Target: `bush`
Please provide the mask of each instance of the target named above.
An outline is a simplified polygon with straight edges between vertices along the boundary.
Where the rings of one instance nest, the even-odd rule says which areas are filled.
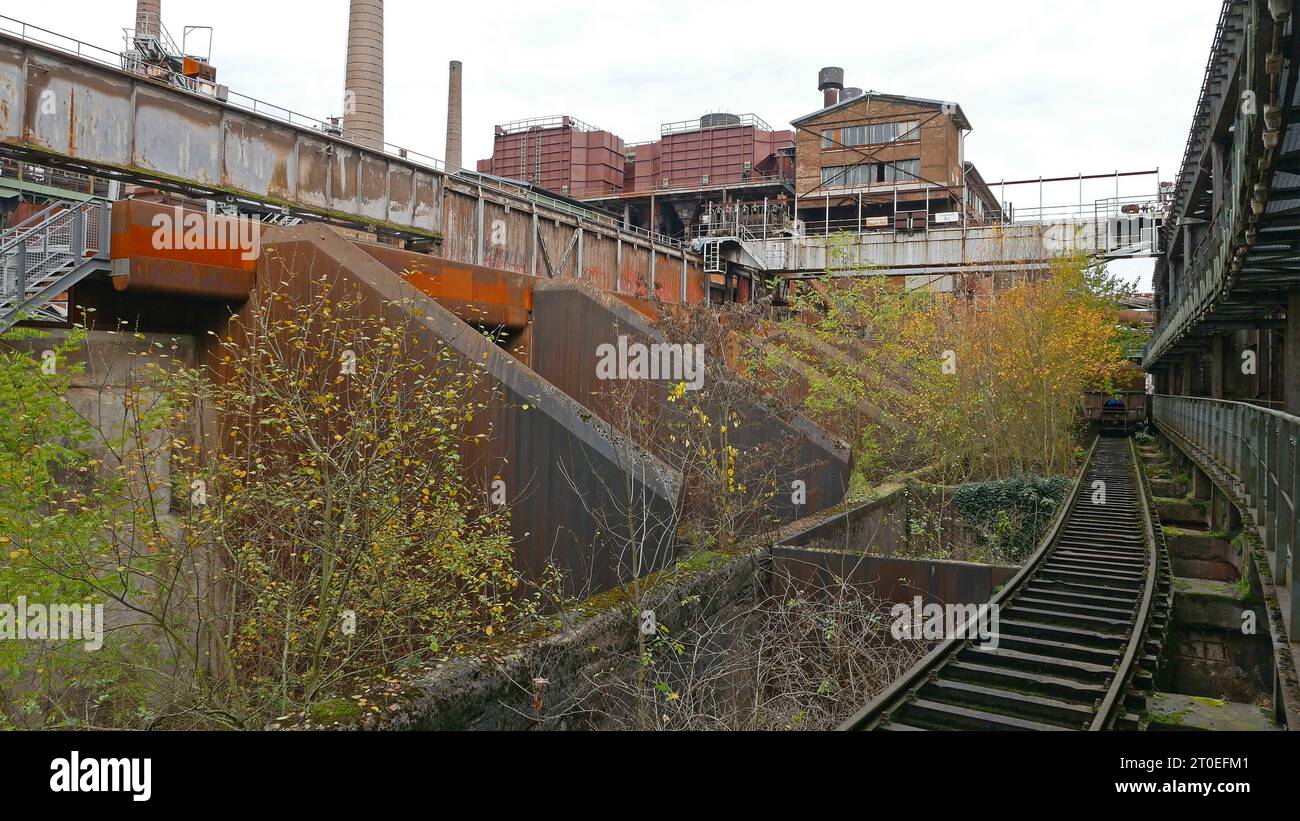
[[[1029,475],[994,481],[966,484],[957,488],[953,498],[954,504],[978,545],[986,552],[990,561],[1019,564],[1028,559],[1069,490],[1072,481],[1063,475],[1045,478]]]
[[[100,397],[101,413],[117,407],[122,417],[96,426],[77,416],[65,400],[70,367],[47,379],[27,355],[0,353],[0,399],[9,416],[0,432],[0,531],[7,540],[0,562],[0,601],[37,594],[65,602],[107,601],[115,638],[98,653],[26,642],[0,642],[0,707],[26,725],[261,728],[282,713],[324,710],[379,677],[507,631],[535,613],[514,567],[508,507],[493,505],[468,476],[460,451],[471,439],[467,426],[495,396],[481,385],[481,369],[440,344],[430,346],[411,321],[370,314],[355,294],[324,278],[308,285],[304,296],[276,295],[248,308],[217,343],[212,370],[196,370],[144,345],[120,396]],[[32,677],[31,669],[50,670],[59,659],[56,676]]]

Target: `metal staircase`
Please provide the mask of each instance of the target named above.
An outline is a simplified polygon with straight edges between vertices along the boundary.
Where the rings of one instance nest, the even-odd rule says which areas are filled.
[[[22,319],[66,321],[66,307],[54,303],[55,298],[90,273],[109,270],[111,204],[107,200],[91,199],[84,202],[59,201],[0,234],[0,332]]]
[[[759,271],[779,270],[785,267],[785,243],[764,241],[756,236],[748,229],[741,225],[734,225],[734,231],[719,235],[703,237],[697,241],[703,260],[703,269],[705,273],[716,273],[725,271],[722,249],[724,243],[733,244],[738,250],[731,251],[728,258],[748,268]]]

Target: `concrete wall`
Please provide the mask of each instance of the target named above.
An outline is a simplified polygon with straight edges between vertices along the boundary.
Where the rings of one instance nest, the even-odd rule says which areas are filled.
[[[842,580],[856,587],[867,589],[877,598],[893,603],[910,603],[919,595],[925,603],[956,604],[981,604],[987,602],[998,588],[1015,575],[1017,567],[940,560],[906,559],[829,550],[818,550],[785,546],[773,547],[774,578],[789,579],[790,588],[777,591],[783,596],[792,591],[815,592]]]
[[[871,590],[874,595],[887,601],[911,602],[914,596],[942,603],[982,603],[989,599],[998,586],[1010,579],[1018,569],[1013,566],[996,565],[915,557],[901,558],[894,554],[907,553],[910,537],[908,494],[901,487],[874,500],[861,503],[785,539],[772,550],[776,578],[787,577],[804,590],[818,590],[838,578]]]
[[[875,553],[888,555],[908,542],[908,508],[907,495],[900,488],[878,499],[857,504],[845,512],[831,517],[820,523],[782,541],[783,546],[816,550],[833,550],[851,553]]]

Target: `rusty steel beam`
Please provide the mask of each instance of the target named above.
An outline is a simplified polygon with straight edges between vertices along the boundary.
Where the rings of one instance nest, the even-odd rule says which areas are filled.
[[[189,298],[244,302],[254,284],[257,247],[239,247],[241,225],[231,218],[141,200],[124,200],[114,203],[111,214],[111,246],[110,255],[113,287],[119,291],[135,291]],[[247,239],[260,225],[244,225],[242,229]],[[187,230],[192,239],[186,243]]]
[[[532,310],[532,280],[529,276],[373,243],[356,243],[361,249],[464,321],[478,326],[501,327],[517,330],[527,326]]]
[[[442,187],[445,176],[437,169],[344,140],[305,125],[227,105],[215,97],[188,91],[5,33],[0,33],[0,97],[9,103],[0,107],[0,148],[34,162],[81,164],[104,176],[114,172],[129,178],[149,178],[197,193],[241,197],[341,217],[380,229],[436,238],[442,223]]]

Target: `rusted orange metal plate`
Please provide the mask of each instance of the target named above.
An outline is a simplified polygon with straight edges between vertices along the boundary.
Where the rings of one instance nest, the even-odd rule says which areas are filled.
[[[526,275],[464,263],[430,255],[377,244],[357,243],[359,247],[386,267],[402,276],[410,284],[437,301],[464,321],[481,326],[521,329],[527,326],[533,307],[533,278]]]
[[[243,225],[231,218],[142,200],[124,200],[113,203],[111,230],[111,259],[145,258],[164,259],[201,266],[233,269],[254,273],[256,269],[256,254],[260,252],[260,236],[250,239],[261,227],[257,225]]]

